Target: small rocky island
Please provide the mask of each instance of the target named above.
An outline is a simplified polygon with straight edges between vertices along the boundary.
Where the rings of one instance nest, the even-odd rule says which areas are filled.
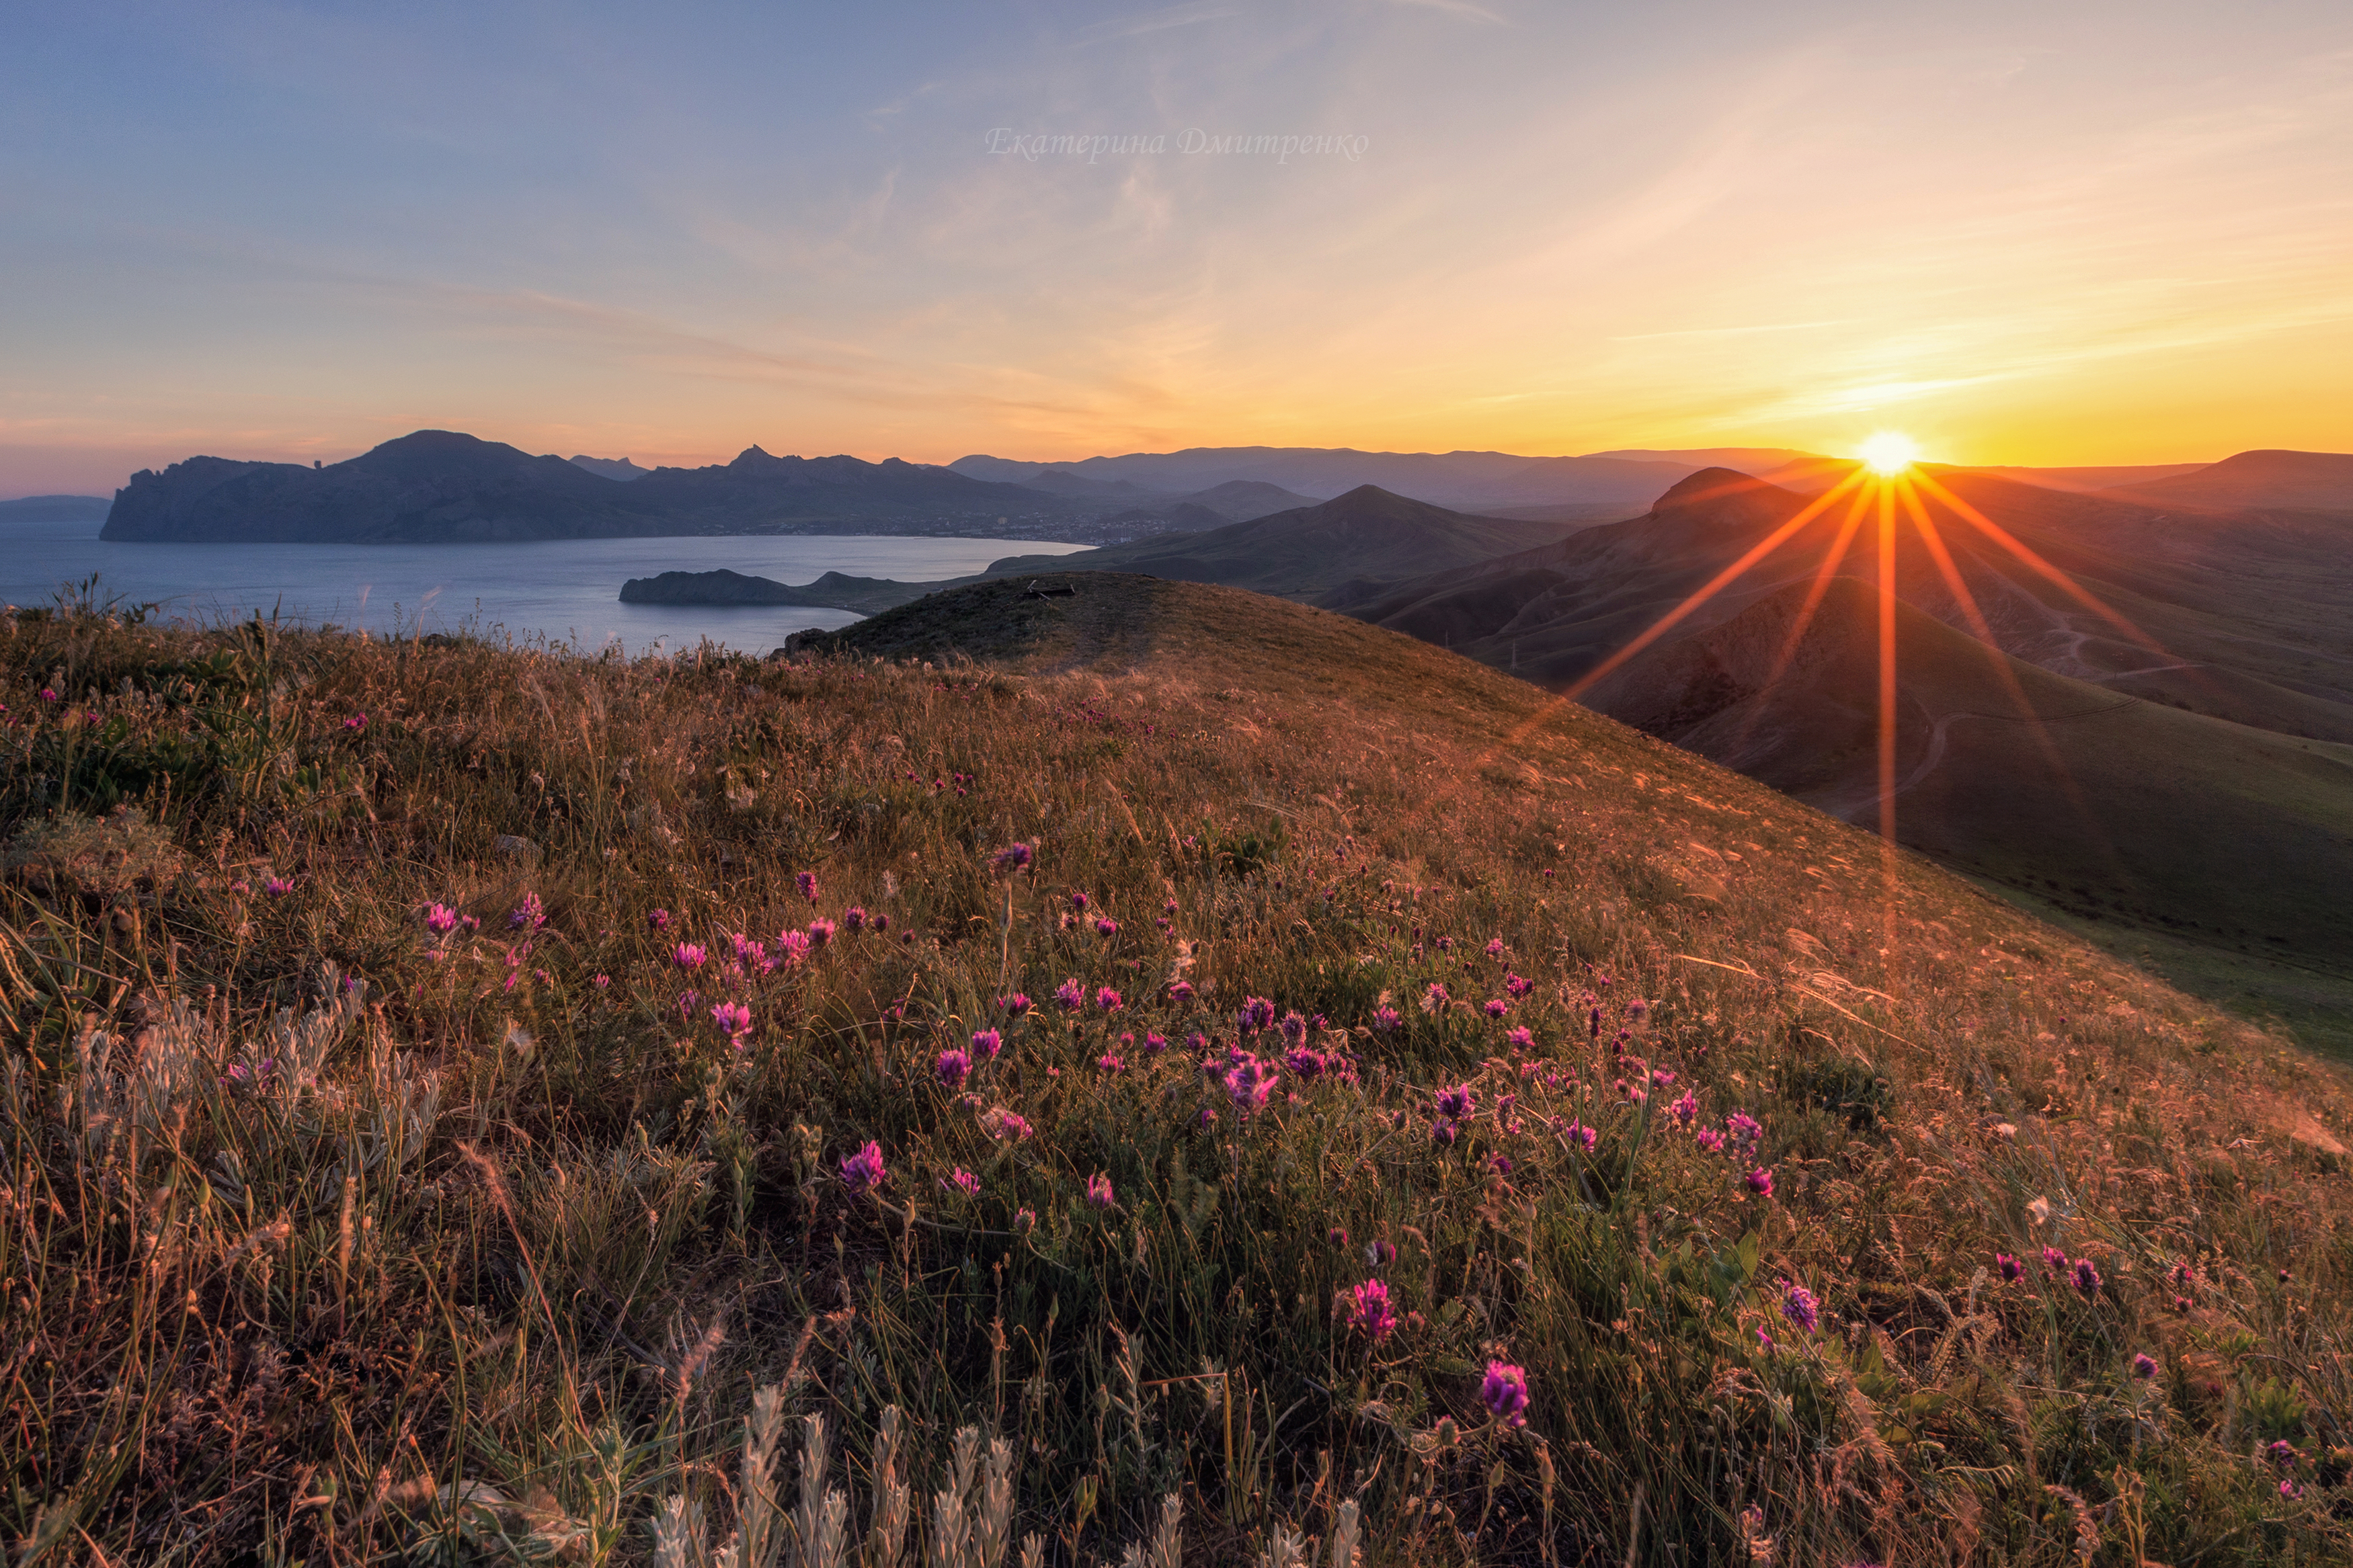
[[[649,578],[631,578],[625,583],[618,595],[621,603],[679,605],[786,605],[832,608],[869,614],[911,601],[943,584],[906,584],[828,572],[807,585],[793,585],[723,568],[702,572],[670,571]]]

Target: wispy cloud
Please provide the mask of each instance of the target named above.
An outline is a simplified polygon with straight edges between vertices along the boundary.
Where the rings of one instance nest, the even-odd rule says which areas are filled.
[[[1075,34],[1077,43],[1090,44],[1139,37],[1242,15],[1240,6],[1219,4],[1194,4],[1176,5],[1121,17],[1111,18],[1087,26]]]
[[[1390,4],[1402,7],[1437,11],[1466,20],[1493,25],[1505,25],[1505,18],[1471,0],[1389,0]]]
[[[1848,318],[1816,321],[1726,327],[1685,329],[1646,333],[1613,336],[1609,342],[1628,342],[1675,339],[1730,337],[1823,329],[1848,324]]]

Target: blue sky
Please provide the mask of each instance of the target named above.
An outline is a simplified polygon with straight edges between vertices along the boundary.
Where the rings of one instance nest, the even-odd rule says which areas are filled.
[[[2256,445],[2353,448],[2353,8],[2332,5],[1600,5],[1336,3],[1252,5],[516,6],[136,5],[26,10],[0,58],[0,494],[100,489],[189,452],[331,460],[421,426],[463,428],[538,449],[700,462],[745,447],[944,460],[977,449],[1029,458],[1244,442],[1548,452],[1759,441],[1835,448],[1889,425],[1915,431],[1933,456],[1983,461],[2189,461]],[[995,132],[1165,138],[1161,150],[1031,160],[987,150]],[[1186,133],[1347,137],[1352,153],[1187,154]]]

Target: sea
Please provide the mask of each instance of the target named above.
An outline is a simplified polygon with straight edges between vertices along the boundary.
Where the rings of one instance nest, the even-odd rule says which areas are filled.
[[[691,651],[704,639],[741,653],[765,655],[797,629],[837,629],[861,618],[851,612],[810,607],[623,605],[617,598],[625,580],[675,570],[728,569],[786,583],[808,583],[826,572],[923,583],[972,574],[1007,555],[1072,553],[1087,546],[1027,540],[850,535],[672,537],[455,545],[199,544],[102,542],[98,521],[0,521],[0,603],[29,607],[55,604],[60,589],[97,574],[96,597],[160,605],[159,620],[199,624],[274,616],[286,622],[367,629],[379,635],[462,632],[518,644],[548,644],[594,654],[617,643],[628,657]]]

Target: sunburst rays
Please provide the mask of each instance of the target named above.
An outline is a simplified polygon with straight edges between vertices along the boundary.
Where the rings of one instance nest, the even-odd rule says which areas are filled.
[[[2090,810],[2010,660],[1935,512],[1940,508],[1977,540],[2048,584],[2139,647],[2164,659],[2173,658],[2157,639],[1941,480],[1916,467],[1908,443],[1900,454],[1892,441],[1860,460],[1843,476],[1559,693],[1558,703],[1576,701],[1788,548],[1820,522],[1828,536],[1810,572],[1807,592],[1778,647],[1760,692],[1776,690],[1785,679],[1836,578],[1850,572],[1856,543],[1867,522],[1873,536],[1869,582],[1875,599],[1874,794],[1885,874],[1892,890],[1897,855],[1897,797],[1907,785],[1898,776],[1902,683],[1899,605],[1903,549],[1912,542],[1925,553],[2060,786],[2088,819]],[[1681,504],[1697,504],[1767,487],[1752,480],[1679,498]],[[1505,740],[1506,748],[1543,721],[1542,711]],[[1744,743],[1757,715],[1752,711],[1739,736]],[[1848,504],[1834,521],[1828,517],[1842,500]]]

